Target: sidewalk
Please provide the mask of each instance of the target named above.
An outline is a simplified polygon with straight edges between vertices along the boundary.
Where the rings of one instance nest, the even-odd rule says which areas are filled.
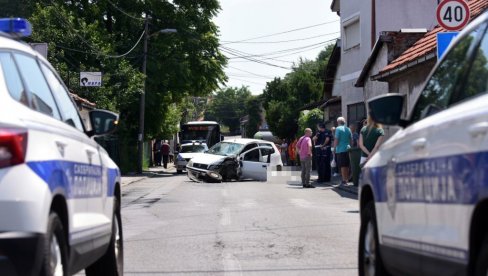
[[[331,181],[330,183],[326,183],[323,185],[336,188],[353,194],[358,195],[358,187],[353,184],[352,182],[348,182],[347,185],[340,185],[341,181],[341,177],[342,176],[338,175],[337,176],[333,176],[331,177]],[[316,170],[312,170],[311,175],[311,181],[317,181],[318,175]],[[312,182],[312,185],[316,185],[314,184],[316,183]]]
[[[162,176],[160,175],[171,174],[175,174],[176,172],[176,168],[175,170],[174,164],[168,164],[168,168],[166,170],[162,167],[151,167],[146,170],[143,171],[142,174],[132,174],[122,175],[121,178],[121,185],[124,186],[132,184],[143,180],[149,177]]]

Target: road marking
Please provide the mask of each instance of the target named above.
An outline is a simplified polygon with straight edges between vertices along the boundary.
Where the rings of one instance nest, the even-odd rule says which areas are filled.
[[[231,224],[231,220],[230,209],[225,207],[220,209],[220,216],[221,216],[220,220],[220,224],[223,226],[227,226]]]
[[[312,203],[304,199],[290,199],[291,203],[296,206],[302,208],[310,208],[312,207]]]
[[[236,257],[233,254],[229,253],[224,253],[223,264],[225,273],[223,274],[226,275],[242,275],[242,268],[240,263]]]

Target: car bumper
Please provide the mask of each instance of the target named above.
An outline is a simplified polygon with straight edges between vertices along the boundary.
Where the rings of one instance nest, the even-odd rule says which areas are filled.
[[[222,177],[218,172],[214,171],[205,170],[192,168],[190,167],[186,167],[187,171],[188,177],[193,180],[199,182],[201,181],[208,182],[218,183],[222,181]]]
[[[176,164],[175,165],[177,170],[184,170],[186,169],[187,161],[176,161]]]
[[[0,232],[0,275],[38,275],[42,261],[43,253],[42,255],[43,249],[44,235],[35,233],[9,232]]]

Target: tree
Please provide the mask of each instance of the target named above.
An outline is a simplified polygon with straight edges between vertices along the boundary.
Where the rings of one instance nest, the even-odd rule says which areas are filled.
[[[263,100],[261,96],[262,95],[254,96],[251,95],[246,102],[245,106],[246,110],[246,112],[245,112],[248,116],[249,117],[248,124],[246,130],[246,134],[245,132],[246,137],[253,137],[255,133],[259,131],[259,126],[261,125],[262,121],[262,104]]]
[[[323,122],[323,111],[317,108],[305,113],[302,113],[298,121],[299,128],[298,129],[298,133],[304,133],[304,132],[306,128],[310,128],[315,131],[317,124]]]
[[[180,0],[150,0],[144,1],[122,0],[82,0],[76,1],[54,0],[39,0],[31,1],[21,0],[15,3],[11,2],[0,12],[4,16],[8,16],[17,11],[29,18],[33,26],[33,35],[30,42],[47,42],[49,46],[49,60],[58,71],[65,82],[69,87],[89,100],[97,103],[97,107],[109,109],[120,113],[121,121],[119,135],[128,135],[121,140],[126,141],[125,146],[135,147],[138,133],[139,96],[142,91],[145,77],[140,72],[143,56],[141,39],[146,15],[149,19],[150,36],[147,60],[145,138],[166,136],[175,129],[184,109],[182,105],[188,96],[207,96],[226,80],[223,68],[227,60],[219,50],[218,29],[212,20],[220,8],[217,0],[202,1]],[[80,87],[78,77],[79,71],[101,71],[103,75],[103,86],[99,88]],[[178,34],[152,35],[165,28],[177,28]],[[134,149],[121,149],[126,152]]]
[[[228,87],[217,91],[212,98],[205,116],[205,120],[214,120],[228,127],[230,132],[235,133],[240,129],[240,118],[246,115],[246,110],[245,106],[247,101],[252,95],[247,86],[243,86],[240,88],[232,87]]]
[[[307,104],[315,102],[321,99],[323,88],[323,78],[325,67],[334,45],[329,45],[319,54],[316,60],[306,60],[300,59],[291,72],[286,75],[283,79],[277,78],[267,84],[263,92],[263,106],[266,111],[266,119],[270,129],[273,134],[281,138],[292,138],[296,133],[298,129],[298,119],[300,115],[299,109]]]

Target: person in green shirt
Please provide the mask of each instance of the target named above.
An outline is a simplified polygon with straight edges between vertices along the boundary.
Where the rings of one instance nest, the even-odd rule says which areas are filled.
[[[374,122],[372,118],[368,115],[366,127],[365,125],[360,132],[359,142],[359,146],[362,150],[360,163],[361,165],[368,161],[378,149],[383,141],[384,137],[384,131],[381,124]]]

